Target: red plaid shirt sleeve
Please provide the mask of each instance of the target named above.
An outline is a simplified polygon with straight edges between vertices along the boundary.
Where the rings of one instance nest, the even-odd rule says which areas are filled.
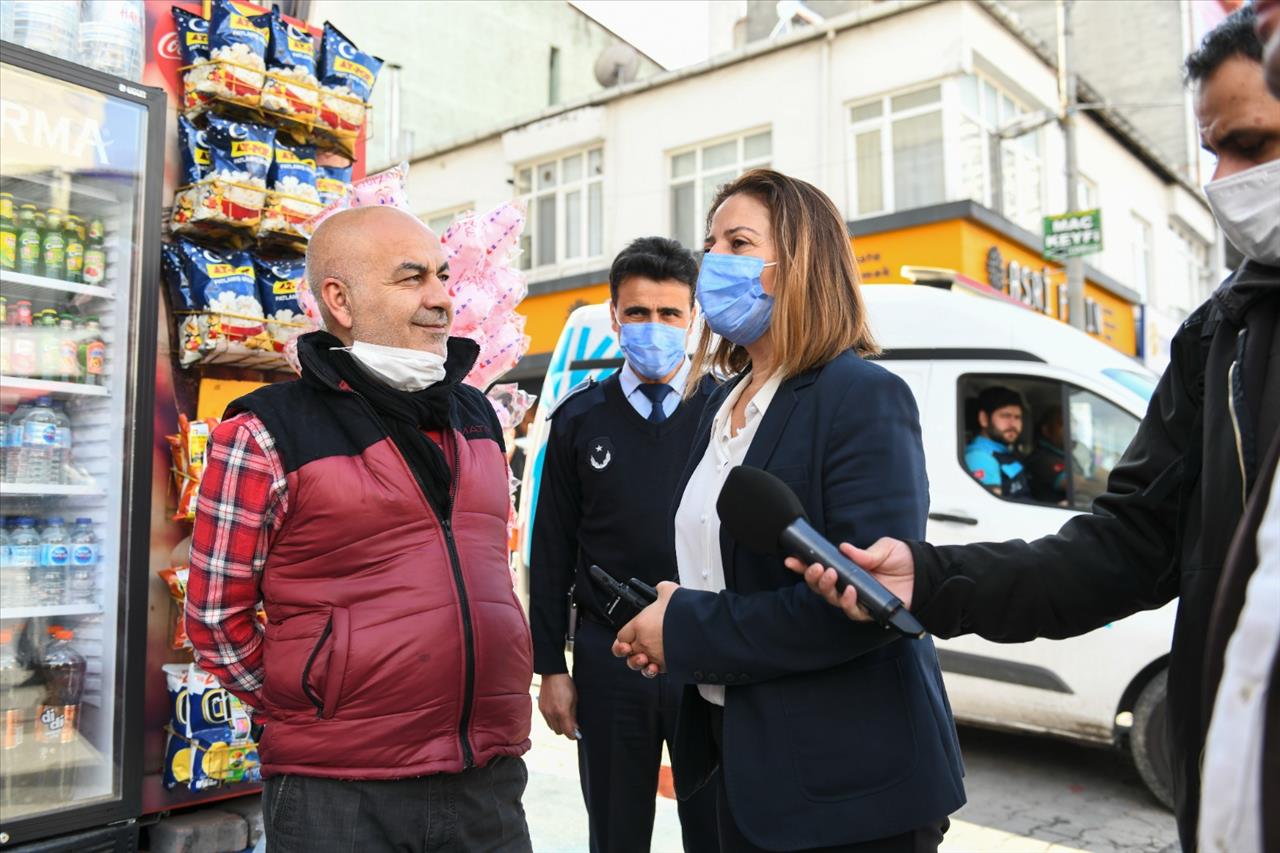
[[[191,549],[185,614],[187,631],[200,666],[219,679],[223,686],[251,706],[260,707],[257,697],[263,683],[263,628],[256,617],[262,573],[274,536],[284,519],[287,507],[286,481],[283,466],[270,434],[256,416],[245,412],[222,423],[212,432],[206,466],[200,485]]]

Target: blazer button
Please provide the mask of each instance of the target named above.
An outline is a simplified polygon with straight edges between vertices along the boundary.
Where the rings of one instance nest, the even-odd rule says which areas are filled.
[[[708,673],[706,677],[707,681],[714,684],[719,683],[720,679],[719,675],[715,673]]]
[[[699,682],[704,680],[704,675],[702,671],[694,671],[692,675],[695,681],[699,681]]]

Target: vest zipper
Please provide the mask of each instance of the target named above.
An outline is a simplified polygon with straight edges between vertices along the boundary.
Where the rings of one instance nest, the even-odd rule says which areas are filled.
[[[422,484],[414,473],[407,460],[384,427],[383,431],[414,483],[419,485],[419,491],[429,512],[436,519],[444,534],[452,573],[459,599],[464,635],[464,670],[465,686],[458,732],[465,770],[474,766],[474,756],[467,734],[474,701],[475,667],[474,632],[469,602],[452,527],[452,511],[456,496],[460,458],[452,426],[445,426],[442,434],[453,462],[451,476],[448,505],[441,514],[433,507]],[[382,422],[373,406],[359,392],[350,391],[367,409],[374,422],[382,426]]]
[[[333,618],[331,614],[320,636],[309,656],[304,666],[301,677],[301,690],[316,708],[316,714],[317,718],[321,717],[324,709],[322,700],[313,693],[308,684],[309,675],[315,660],[331,633],[333,628]]]
[[[1233,361],[1228,370],[1227,379],[1227,403],[1233,429],[1238,462],[1241,479],[1241,493],[1242,507],[1247,504],[1247,477],[1243,449],[1243,441],[1235,404],[1234,385],[1234,378],[1238,365],[1238,361]]]

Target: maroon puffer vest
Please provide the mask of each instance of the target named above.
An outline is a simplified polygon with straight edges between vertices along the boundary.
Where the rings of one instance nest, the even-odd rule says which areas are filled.
[[[262,695],[265,729],[260,748],[264,775],[287,773],[342,778],[387,779],[460,771],[500,755],[520,755],[529,749],[531,649],[528,625],[513,590],[507,555],[508,485],[497,420],[485,396],[469,386],[456,385],[451,429],[440,437],[455,478],[451,517],[442,522],[428,503],[407,464],[364,399],[344,388],[326,362],[327,350],[337,340],[317,332],[298,349],[305,369],[303,380],[267,386],[232,404],[230,411],[252,410],[275,439],[288,476],[288,511],[263,571],[262,592],[268,619],[264,649],[265,680]],[[456,382],[474,360],[473,344],[455,339],[450,342],[450,378]]]

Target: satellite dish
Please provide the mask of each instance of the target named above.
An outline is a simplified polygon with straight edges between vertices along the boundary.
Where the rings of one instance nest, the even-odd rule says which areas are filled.
[[[604,50],[597,59],[594,68],[595,77],[601,86],[606,88],[630,82],[635,79],[639,69],[639,53],[630,45],[623,43],[617,43]]]

